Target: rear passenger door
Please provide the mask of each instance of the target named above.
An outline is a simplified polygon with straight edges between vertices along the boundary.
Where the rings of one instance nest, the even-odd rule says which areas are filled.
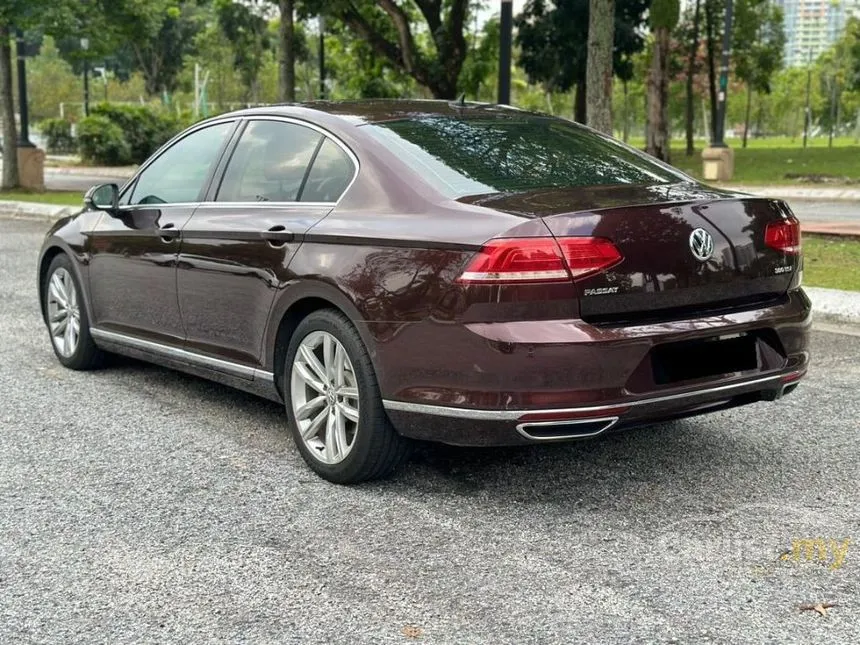
[[[316,128],[305,123],[281,119],[249,119],[244,125],[232,150],[223,161],[205,202],[200,205],[183,229],[177,276],[180,309],[187,336],[186,348],[247,366],[260,367],[263,336],[275,293],[291,277],[288,266],[306,231],[329,213],[346,186],[323,171],[324,167],[347,163],[350,182],[355,172],[355,165],[345,150]]]

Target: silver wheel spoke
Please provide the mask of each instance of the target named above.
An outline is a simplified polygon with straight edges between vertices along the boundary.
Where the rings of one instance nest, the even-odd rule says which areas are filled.
[[[334,414],[335,419],[334,428],[334,437],[338,455],[343,456],[348,452],[348,444],[346,435],[345,422],[344,417],[337,409]]]
[[[323,338],[323,365],[325,370],[325,374],[327,382],[330,383],[334,381],[336,369],[335,364],[336,361],[335,356],[336,352],[335,347],[335,342],[333,338],[330,334],[326,334]],[[338,348],[340,345],[338,342],[337,344]]]
[[[68,317],[66,312],[62,312],[62,316],[60,320],[56,324],[52,325],[52,333],[54,336],[58,336],[64,333],[68,325],[69,321]]]
[[[330,464],[337,461],[336,430],[335,431],[336,419],[336,415],[333,410],[329,409],[326,411],[328,412],[326,426],[325,449],[325,455]]]
[[[301,344],[299,350],[301,355],[309,369],[312,370],[319,382],[324,383],[327,381],[326,369],[323,364],[321,364],[311,348],[303,344]]]
[[[344,401],[342,401],[337,404],[337,408],[340,413],[346,418],[353,422],[358,423],[359,419],[359,414],[358,409],[349,404]]]
[[[326,406],[326,396],[322,395],[308,401],[296,409],[295,414],[297,420],[303,420],[309,418],[315,410]]]
[[[342,398],[358,399],[358,390],[356,387],[348,386],[343,386],[338,389],[338,393]]]
[[[324,393],[326,389],[324,383],[319,380],[311,371],[306,364],[300,363],[296,363],[295,368],[304,382],[304,383],[320,393]]]
[[[318,433],[322,425],[323,421],[327,419],[329,415],[329,410],[325,407],[310,423],[302,432],[302,438],[306,441],[315,437]]]
[[[65,287],[58,273],[55,273],[51,278],[49,290],[50,294],[59,305],[64,309],[68,308],[67,296]]]
[[[340,343],[337,343],[334,354],[334,376],[333,380],[335,387],[340,388],[344,383],[344,374],[346,366],[346,356],[345,351]]]

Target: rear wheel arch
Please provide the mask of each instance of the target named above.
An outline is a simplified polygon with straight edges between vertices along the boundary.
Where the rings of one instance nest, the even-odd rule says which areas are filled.
[[[360,312],[344,293],[332,286],[323,283],[311,286],[307,284],[297,288],[297,292],[276,302],[273,308],[272,322],[277,321],[277,325],[270,325],[271,332],[267,335],[270,339],[266,354],[272,361],[270,367],[275,376],[275,383],[280,395],[284,395],[284,386],[280,372],[293,334],[301,322],[310,314],[321,309],[330,309],[345,315],[356,329],[370,356],[375,370],[378,375],[378,366],[375,359],[375,345],[371,336],[363,322]]]

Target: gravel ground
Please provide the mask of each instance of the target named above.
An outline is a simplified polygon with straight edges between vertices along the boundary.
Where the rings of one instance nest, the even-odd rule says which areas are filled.
[[[856,447],[860,415],[860,336],[815,332],[815,366],[797,392],[782,401],[649,428],[588,443],[499,450],[427,448],[390,481],[350,488],[330,486],[309,473],[291,443],[279,406],[188,376],[129,360],[95,373],[74,373],[58,366],[38,315],[34,271],[43,223],[0,220],[0,537],[0,642],[5,643],[620,643],[860,643],[860,463]],[[791,557],[792,539],[824,538],[824,561]],[[825,617],[798,605],[825,601],[837,603]]]

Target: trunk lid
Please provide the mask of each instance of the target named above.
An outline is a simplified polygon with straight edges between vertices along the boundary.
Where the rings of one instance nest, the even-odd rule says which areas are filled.
[[[576,282],[582,319],[597,324],[617,324],[654,321],[705,315],[775,303],[784,297],[800,264],[800,256],[785,253],[765,245],[766,224],[790,218],[791,212],[783,202],[710,189],[694,184],[649,186],[623,186],[539,191],[515,195],[491,195],[469,200],[476,204],[530,217],[541,217],[554,237],[587,236],[607,238],[613,242],[624,257],[622,262],[602,273]],[[697,259],[691,239],[694,233],[712,240],[712,251],[706,259]]]

